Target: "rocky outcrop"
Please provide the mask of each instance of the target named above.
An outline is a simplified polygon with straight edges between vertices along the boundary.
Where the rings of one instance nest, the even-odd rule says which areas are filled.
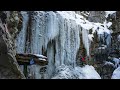
[[[13,38],[12,38],[10,33],[9,32],[8,28],[7,27],[7,21],[8,15],[7,13],[9,12],[5,12],[1,11],[0,14],[0,78],[3,79],[21,79],[25,78],[24,75],[21,71],[15,57],[16,54],[15,47],[13,40]],[[2,17],[3,15],[4,17],[4,18]]]
[[[109,61],[109,58],[107,57],[115,58],[113,57],[117,57],[117,59],[120,55],[119,56],[120,45],[119,45],[120,43],[118,39],[118,35],[120,35],[120,12],[118,11],[115,12],[117,13],[111,13],[109,11],[107,11],[108,13],[107,14],[106,11],[94,11],[90,11],[90,13],[88,17],[88,20],[92,22],[102,23],[109,22],[111,22],[108,24],[112,23],[112,24],[109,28],[110,32],[111,30],[111,35],[109,36],[111,39],[111,43],[109,48],[107,48],[107,50],[105,49],[105,51],[107,51],[108,52],[104,52],[104,50],[101,49],[100,48],[101,52],[99,54],[98,50],[95,48],[97,47],[91,47],[95,50],[93,52],[94,52],[94,56],[96,57],[93,57],[96,62],[95,61],[94,66],[98,72],[101,76],[102,79],[110,79],[115,68],[112,65],[108,64],[104,65],[103,61],[107,61],[105,60]],[[98,46],[100,42],[96,40],[95,39],[92,45],[92,46],[96,46],[96,45]],[[98,60],[100,60],[100,58],[102,62],[99,62],[98,64]],[[96,53],[95,51],[96,49],[97,51]]]
[[[88,20],[91,22],[96,22],[99,23],[97,22],[102,23],[105,21],[105,12],[103,11],[90,11],[90,13],[88,17]]]

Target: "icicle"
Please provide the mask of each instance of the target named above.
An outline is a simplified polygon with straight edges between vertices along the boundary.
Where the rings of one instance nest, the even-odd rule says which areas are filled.
[[[46,28],[45,24],[46,26],[45,22],[44,18],[45,20],[45,12],[39,11],[41,12],[35,11],[37,12],[34,12],[32,16],[31,15],[32,19],[31,26],[32,24],[31,28],[32,32],[31,39],[31,53],[38,54],[42,54],[42,47],[44,44],[44,37],[46,37],[45,34],[45,26]]]
[[[55,13],[52,11],[48,12],[46,14],[46,35],[47,37],[45,39],[45,47],[47,47],[48,42],[54,39],[55,39],[56,35],[57,37],[59,33],[58,24],[58,18],[57,18]]]
[[[89,46],[90,46],[89,42],[88,31],[86,29],[82,29],[82,37],[83,43],[87,52],[87,56],[89,56]]]
[[[45,72],[49,75],[46,77],[51,78],[54,72],[55,68],[55,60],[54,55],[55,57],[54,53],[55,55],[54,45],[52,43],[48,45],[47,52],[48,62],[49,62],[47,66],[47,72]],[[56,59],[56,61],[57,61],[57,60]]]

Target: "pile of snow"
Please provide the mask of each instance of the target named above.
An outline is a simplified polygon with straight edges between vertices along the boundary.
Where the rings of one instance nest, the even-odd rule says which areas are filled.
[[[115,69],[111,78],[112,79],[120,79],[120,66],[116,69]]]
[[[82,68],[82,71],[85,77],[83,78],[88,79],[101,79],[100,75],[97,73],[93,66],[86,65],[86,66]]]
[[[62,65],[63,66],[58,66],[60,67],[56,68],[55,75],[52,79],[101,79],[100,75],[96,72],[93,66],[85,65],[85,66],[81,68],[82,67],[76,67],[74,68],[70,66]]]

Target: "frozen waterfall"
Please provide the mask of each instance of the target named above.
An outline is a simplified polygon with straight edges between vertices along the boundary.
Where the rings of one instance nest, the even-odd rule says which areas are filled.
[[[81,15],[76,14],[74,11],[55,11],[57,12],[51,11],[35,11],[28,13],[26,11],[22,11],[21,13],[23,17],[23,23],[22,28],[20,32],[17,37],[16,41],[17,45],[17,52],[19,53],[23,53],[42,54],[48,57],[48,63],[47,68],[44,74],[45,74],[44,78],[50,78],[54,75],[56,67],[63,65],[69,66],[76,67],[76,56],[78,51],[80,47],[80,41],[83,41],[84,46],[87,52],[86,51],[87,56],[89,56],[89,52],[90,42],[88,30],[93,29],[94,31],[99,27],[101,28],[100,24],[96,23],[91,23],[88,21]],[[39,72],[39,69],[35,69],[37,73],[37,75],[41,75],[37,72]],[[80,35],[82,32],[82,40],[80,40]],[[41,68],[41,66],[38,66],[34,68]],[[36,77],[39,78],[41,77]]]

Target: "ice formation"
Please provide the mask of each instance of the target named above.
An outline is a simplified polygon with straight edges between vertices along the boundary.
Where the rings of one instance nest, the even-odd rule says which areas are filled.
[[[23,20],[22,27],[21,31],[20,32],[17,36],[16,42],[17,46],[16,44],[17,48],[17,52],[20,53],[24,53],[25,51],[25,45],[27,32],[27,29],[29,17],[27,12],[22,11],[21,13],[22,15]]]
[[[105,33],[110,34],[110,32],[108,28],[109,26],[110,28],[111,24],[106,22],[102,24],[100,23],[96,23],[90,22],[83,17],[82,15],[78,14],[77,14],[73,11],[33,11],[31,15],[28,15],[28,13],[24,11],[22,13],[21,11],[23,18],[23,23],[22,28],[16,40],[17,46],[17,52],[20,53],[25,53],[42,54],[48,58],[48,64],[46,72],[48,76],[44,77],[47,78],[51,78],[53,75],[56,67],[63,65],[72,66],[72,67],[76,67],[76,55],[80,46],[80,35],[82,32],[82,40],[88,56],[89,56],[89,52],[90,42],[91,40],[92,42],[93,34],[96,30],[98,33],[99,34],[103,34],[103,32],[107,32]],[[88,33],[91,28],[93,30],[91,35]],[[28,32],[28,23],[30,23],[29,32],[28,34],[27,30]],[[107,39],[108,45],[110,45],[109,38]],[[98,29],[99,27],[99,31]]]

